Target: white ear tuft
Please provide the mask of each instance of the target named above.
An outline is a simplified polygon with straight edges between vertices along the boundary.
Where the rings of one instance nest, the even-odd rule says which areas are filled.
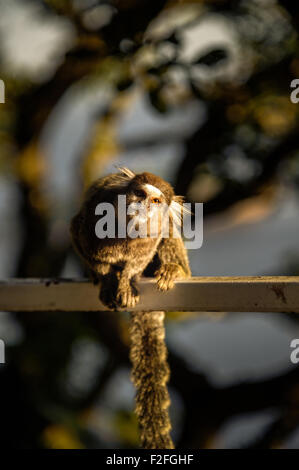
[[[179,196],[174,196],[174,197],[169,207],[170,211],[174,224],[174,233],[180,234],[183,221],[184,214],[192,214],[192,213],[188,208],[183,205],[184,201],[183,197]]]
[[[176,225],[181,226],[182,222],[183,210],[183,206],[179,203],[174,200],[173,200],[169,206],[170,212],[174,221]]]
[[[183,197],[179,196],[174,196],[174,197],[170,205],[171,212],[181,219],[182,219],[184,214],[192,214],[192,211],[185,206]]]
[[[121,173],[129,179],[132,179],[136,176],[134,172],[129,169],[125,167],[120,167],[116,166],[116,167],[119,171]]]

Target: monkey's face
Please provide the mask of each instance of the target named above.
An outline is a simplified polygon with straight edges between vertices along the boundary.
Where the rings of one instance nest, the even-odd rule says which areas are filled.
[[[181,227],[183,209],[181,197],[175,196],[174,191],[170,184],[158,176],[147,172],[136,174],[126,168],[120,168],[120,174],[113,175],[117,181],[110,183],[115,199],[116,219],[119,226],[123,227],[126,222],[126,234],[132,238],[140,237],[152,237],[156,238],[161,236],[166,237],[170,234],[170,228],[172,234]],[[125,208],[123,205],[123,197],[120,201],[119,196],[125,196]],[[124,213],[123,209],[126,209],[124,218]]]
[[[133,209],[139,207],[144,211],[145,218],[151,218],[156,212],[160,210],[162,205],[167,203],[164,196],[160,189],[149,184],[139,185],[132,185],[129,191],[127,198],[127,207],[132,206]]]
[[[168,209],[167,199],[163,193],[158,187],[146,182],[133,181],[128,189],[127,196],[127,212],[129,219],[134,219],[134,225],[140,230],[143,225],[143,232],[146,232],[147,236],[151,235],[155,237],[159,234]]]

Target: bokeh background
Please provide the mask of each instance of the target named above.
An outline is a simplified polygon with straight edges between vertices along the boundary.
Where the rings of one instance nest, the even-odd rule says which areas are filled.
[[[295,0],[195,0],[0,0],[0,77],[5,83],[5,104],[0,104],[0,277],[83,277],[84,271],[70,246],[69,221],[78,208],[84,188],[94,179],[113,170],[116,163],[138,171],[148,170],[158,174],[172,183],[177,193],[194,202],[204,202],[204,241],[202,249],[189,251],[193,275],[299,275],[299,137],[299,106],[290,102],[291,81],[299,76],[299,10]],[[0,336],[6,343],[6,365],[0,365],[1,446],[8,448],[137,448],[138,442],[137,422],[133,413],[134,391],[130,381],[128,315],[111,313],[0,313]],[[173,437],[179,448],[299,448],[299,368],[290,362],[290,341],[299,337],[299,323],[296,314],[179,314],[173,311],[167,315],[167,338],[172,375],[170,384]]]

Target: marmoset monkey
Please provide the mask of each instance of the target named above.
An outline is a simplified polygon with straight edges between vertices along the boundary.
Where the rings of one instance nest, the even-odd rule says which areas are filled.
[[[134,307],[139,299],[136,287],[136,279],[146,270],[145,274],[155,276],[157,280],[157,287],[161,290],[167,290],[173,287],[175,279],[186,277],[190,275],[189,263],[184,245],[181,237],[174,238],[172,224],[173,218],[177,224],[182,206],[182,198],[174,195],[173,187],[161,178],[150,173],[135,174],[124,167],[119,173],[106,176],[95,181],[87,192],[81,210],[71,221],[71,232],[74,245],[79,254],[88,265],[94,278],[101,282],[101,292],[100,297],[103,303],[111,308],[127,308]],[[139,208],[144,208],[144,213],[137,215],[127,213],[126,225],[133,218],[136,225],[145,218],[153,219],[161,208],[169,207],[169,211],[164,217],[169,219],[169,238],[162,238],[163,219],[157,224],[158,228],[153,236],[132,238],[128,236],[124,238],[119,238],[116,233],[114,238],[98,238],[95,229],[98,217],[95,210],[99,203],[110,203],[116,208],[116,229],[120,221],[117,219],[118,209],[118,195],[125,195],[127,208],[139,204]],[[161,219],[164,216],[161,210]]]
[[[172,288],[176,279],[190,276],[189,262],[182,238],[177,234],[175,226],[180,225],[184,208],[182,198],[175,195],[172,186],[158,176],[147,172],[136,174],[126,168],[119,168],[119,172],[96,180],[87,191],[80,212],[71,220],[71,233],[74,246],[89,268],[95,281],[100,283],[100,300],[111,309],[130,309],[138,303],[139,298],[136,282],[141,274],[156,277],[158,289],[165,291]],[[134,312],[131,316],[131,358],[133,365],[132,378],[137,389],[136,408],[141,430],[141,440],[144,448],[172,448],[173,444],[169,435],[170,425],[168,414],[169,399],[166,383],[169,377],[169,370],[166,358],[167,352],[164,340],[164,312]],[[114,222],[111,238],[99,238],[96,228],[100,212],[95,209],[101,203],[110,203],[115,210],[113,214]],[[125,216],[120,214],[119,196],[125,196]],[[119,230],[124,223],[128,229],[125,235],[119,236]],[[129,236],[140,229],[142,236]],[[168,237],[163,231],[168,222]],[[154,228],[151,232],[151,223]]]

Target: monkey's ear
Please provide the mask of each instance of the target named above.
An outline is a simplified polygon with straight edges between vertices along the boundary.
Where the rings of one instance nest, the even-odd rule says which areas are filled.
[[[184,214],[192,214],[192,210],[191,212],[184,204],[184,197],[182,196],[174,196],[170,205],[169,208],[174,221],[178,226],[182,225],[183,219]]]
[[[173,199],[172,200],[172,201],[181,205],[183,205],[184,201],[184,197],[182,196],[174,195]]]
[[[175,195],[172,200],[171,204],[170,205],[170,209],[174,212],[175,212],[182,217],[184,213],[185,214],[192,214],[192,211],[185,206],[184,203],[185,201],[183,196],[179,196]]]
[[[128,178],[128,179],[132,179],[137,175],[134,172],[129,169],[125,167],[120,167],[116,166],[116,167],[122,175]]]

